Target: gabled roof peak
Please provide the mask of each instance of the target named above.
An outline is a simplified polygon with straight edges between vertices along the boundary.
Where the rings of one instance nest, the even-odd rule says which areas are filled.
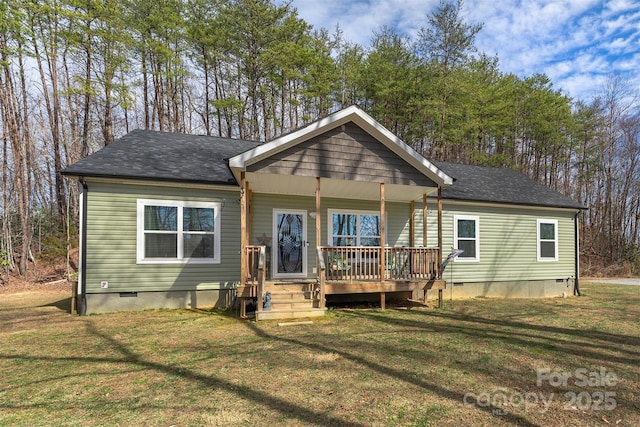
[[[247,166],[251,165],[280,152],[344,124],[352,122],[359,126],[378,141],[383,144],[440,186],[450,186],[454,180],[418,153],[360,108],[353,105],[329,115],[297,130],[274,139],[268,142],[229,159],[229,165],[238,180],[241,171],[246,170]]]

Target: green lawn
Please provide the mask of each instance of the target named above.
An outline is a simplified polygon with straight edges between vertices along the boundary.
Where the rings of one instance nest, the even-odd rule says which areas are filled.
[[[640,426],[640,286],[583,285],[583,298],[532,300],[504,300],[482,299],[446,302],[443,309],[415,307],[407,308],[333,310],[328,316],[309,325],[283,327],[274,322],[256,323],[235,319],[235,313],[177,310],[72,317],[63,310],[69,305],[66,293],[0,294],[0,425],[150,425],[154,426],[313,425],[325,426],[448,425],[597,425]]]

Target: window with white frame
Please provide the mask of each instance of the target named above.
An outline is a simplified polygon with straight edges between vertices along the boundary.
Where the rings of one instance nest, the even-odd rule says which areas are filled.
[[[547,219],[537,219],[537,261],[558,261],[558,225],[557,220]]]
[[[381,233],[380,216],[379,212],[371,211],[346,211],[328,210],[329,226],[329,241],[332,246],[379,246]]]
[[[137,199],[137,263],[220,263],[220,203]]]
[[[454,248],[465,251],[458,256],[457,260],[463,262],[480,262],[479,229],[479,216],[474,216],[454,215]]]

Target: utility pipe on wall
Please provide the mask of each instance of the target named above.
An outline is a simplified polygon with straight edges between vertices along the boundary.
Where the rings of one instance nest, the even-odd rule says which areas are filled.
[[[78,314],[82,316],[86,314],[86,257],[87,235],[87,207],[88,187],[83,177],[79,178],[81,186],[80,232],[80,249],[79,251],[80,263],[79,278],[80,296],[76,310]]]
[[[579,220],[580,210],[578,210],[574,217],[574,236],[575,258],[575,268],[574,295],[581,296],[579,285],[579,266],[580,268],[579,259],[579,253],[580,255],[579,246]]]

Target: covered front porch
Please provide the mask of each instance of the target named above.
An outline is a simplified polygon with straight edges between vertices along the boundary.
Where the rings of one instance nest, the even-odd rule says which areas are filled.
[[[408,292],[412,301],[426,304],[428,296],[437,297],[439,307],[442,303],[442,291],[446,285],[440,274],[442,259],[442,204],[440,188],[401,188],[396,186],[388,198],[385,183],[363,183],[345,182],[338,184],[329,179],[314,178],[313,196],[301,188],[295,196],[308,203],[312,196],[313,210],[307,205],[295,218],[302,224],[309,218],[313,221],[308,228],[315,236],[307,236],[295,227],[279,228],[285,219],[277,208],[281,196],[265,193],[269,177],[252,175],[263,184],[252,187],[246,173],[241,173],[242,189],[240,198],[242,239],[241,262],[241,281],[237,291],[241,309],[241,316],[246,317],[246,302],[256,300],[256,319],[310,317],[325,314],[327,295],[378,294],[381,308],[385,308],[387,293]],[[379,230],[373,233],[379,241],[377,246],[343,246],[357,240],[334,237],[345,233],[329,230],[337,218],[344,219],[343,210],[332,209],[338,199],[344,204],[345,197],[337,198],[332,188],[362,194],[366,191],[359,187],[378,187],[377,200],[368,200],[369,206],[374,203],[380,208],[374,213]],[[428,206],[426,190],[437,194],[437,235],[427,235]],[[264,200],[269,200],[268,206],[273,209],[272,236],[267,237],[267,244],[250,244],[264,240],[269,231],[265,229],[264,220],[254,218],[263,215],[255,212],[266,210]],[[397,231],[386,229],[389,222],[401,225],[407,235],[399,239]],[[264,201],[256,207],[253,201],[258,194]],[[323,193],[323,184],[326,180],[328,188]],[[416,220],[423,225],[417,231]],[[415,201],[418,189],[423,191]],[[390,209],[394,214],[394,218],[389,218]],[[373,213],[368,211],[366,217],[371,218]],[[395,204],[393,209],[388,208],[389,203]],[[301,259],[310,261],[305,266]],[[349,202],[358,206],[358,200]],[[370,243],[372,238],[361,239]]]
[[[413,299],[424,301],[427,290],[443,290],[444,284],[439,273],[442,260],[442,188],[452,184],[453,180],[357,107],[349,107],[306,127],[230,159],[229,165],[240,187],[241,277],[237,295],[243,303],[250,298],[257,298],[257,318],[266,318],[270,296],[278,301],[280,290],[297,284],[292,292],[301,292],[322,315],[326,307],[325,295],[378,293],[383,308],[387,292],[411,291]],[[428,197],[437,195],[437,234],[427,235]]]

